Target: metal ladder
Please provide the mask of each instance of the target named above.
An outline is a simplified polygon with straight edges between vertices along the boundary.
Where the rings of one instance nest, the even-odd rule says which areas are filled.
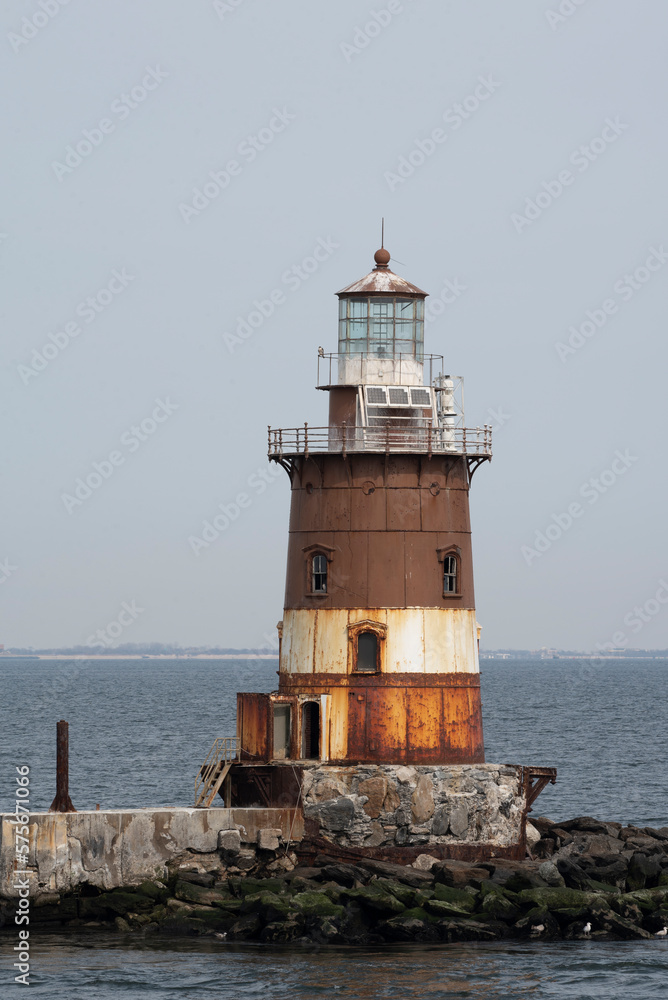
[[[209,808],[219,791],[230,770],[233,762],[237,761],[240,748],[240,741],[238,737],[227,737],[223,738],[216,738],[195,780],[195,808]]]

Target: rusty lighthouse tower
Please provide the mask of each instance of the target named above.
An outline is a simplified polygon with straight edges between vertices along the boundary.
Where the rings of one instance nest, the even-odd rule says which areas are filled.
[[[297,856],[411,862],[427,850],[432,858],[524,858],[527,835],[527,814],[540,790],[557,779],[555,768],[485,763],[468,491],[476,468],[491,458],[491,428],[465,428],[461,379],[444,374],[441,357],[424,353],[425,292],[390,270],[390,254],[381,246],[371,272],[339,292],[338,349],[333,355],[318,349],[318,388],[330,394],[328,426],[269,430],[268,453],[289,475],[291,500],[284,612],[279,624],[279,684],[271,693],[238,693],[236,737],[217,738],[196,779],[195,806],[210,807],[219,793],[240,836],[252,841],[248,823],[265,824],[257,844],[299,843]]]
[[[465,429],[460,406],[460,382],[442,374],[440,357],[424,354],[424,309],[427,293],[390,270],[390,254],[382,247],[369,274],[339,292],[338,352],[328,356],[320,348],[318,387],[330,393],[328,427],[269,430],[269,458],[283,465],[291,482],[291,511],[284,614],[280,626],[279,690],[269,695],[238,694],[238,734],[243,762],[310,761],[334,764],[436,764],[484,762],[484,754],[468,496],[473,471],[492,456],[490,428]]]

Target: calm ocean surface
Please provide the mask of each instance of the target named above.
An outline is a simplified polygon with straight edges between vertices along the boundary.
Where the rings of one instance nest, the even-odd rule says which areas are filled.
[[[354,950],[278,950],[192,941],[127,945],[114,938],[93,948],[87,939],[43,938],[34,944],[31,995],[52,1000],[162,998],[267,998],[310,997],[385,998],[563,998],[569,1000],[666,997],[668,993],[668,942],[598,944],[587,942],[536,946],[508,944]],[[55,793],[55,724],[62,717],[70,722],[70,794],[78,809],[192,804],[194,777],[214,738],[235,733],[236,690],[268,691],[276,686],[276,660],[52,661],[0,660],[0,811],[11,808],[15,765],[28,764],[31,769],[31,806],[35,811],[47,810]],[[642,825],[668,825],[668,710],[666,661],[506,661],[482,661],[485,738],[487,761],[558,766],[559,782],[540,796],[535,812],[557,820],[583,814]],[[20,987],[12,984],[10,942],[5,940],[0,968],[0,998],[19,996]]]

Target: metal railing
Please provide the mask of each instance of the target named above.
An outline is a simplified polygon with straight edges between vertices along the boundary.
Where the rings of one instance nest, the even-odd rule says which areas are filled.
[[[195,807],[209,807],[216,795],[233,762],[238,759],[240,750],[240,739],[236,737],[226,737],[224,738],[216,738],[195,779]]]
[[[410,352],[401,352],[385,354],[378,350],[323,353],[318,355],[317,387],[322,388],[336,384],[338,380],[340,366],[353,366],[356,362],[361,373],[363,363],[392,363],[398,375],[399,383],[404,369],[412,378],[415,374],[417,365],[421,365],[425,385],[433,385],[434,379],[442,375],[444,356],[440,355]]]
[[[492,458],[492,430],[490,425],[475,428],[432,426],[411,426],[394,423],[383,426],[349,427],[345,425],[325,427],[309,427],[306,422],[303,427],[284,429],[268,429],[268,457],[273,460],[318,453],[341,453],[344,457],[349,453],[369,452],[376,453],[414,453],[467,455]]]

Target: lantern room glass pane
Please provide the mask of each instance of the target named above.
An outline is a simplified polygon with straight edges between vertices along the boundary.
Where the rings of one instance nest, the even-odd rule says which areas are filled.
[[[339,353],[352,355],[369,353],[378,357],[389,358],[401,356],[423,359],[423,330],[424,304],[423,300],[375,295],[374,296],[344,299],[340,300],[339,311]]]
[[[368,303],[366,299],[362,300],[349,300],[349,315],[351,319],[357,319],[366,318],[368,314]]]

